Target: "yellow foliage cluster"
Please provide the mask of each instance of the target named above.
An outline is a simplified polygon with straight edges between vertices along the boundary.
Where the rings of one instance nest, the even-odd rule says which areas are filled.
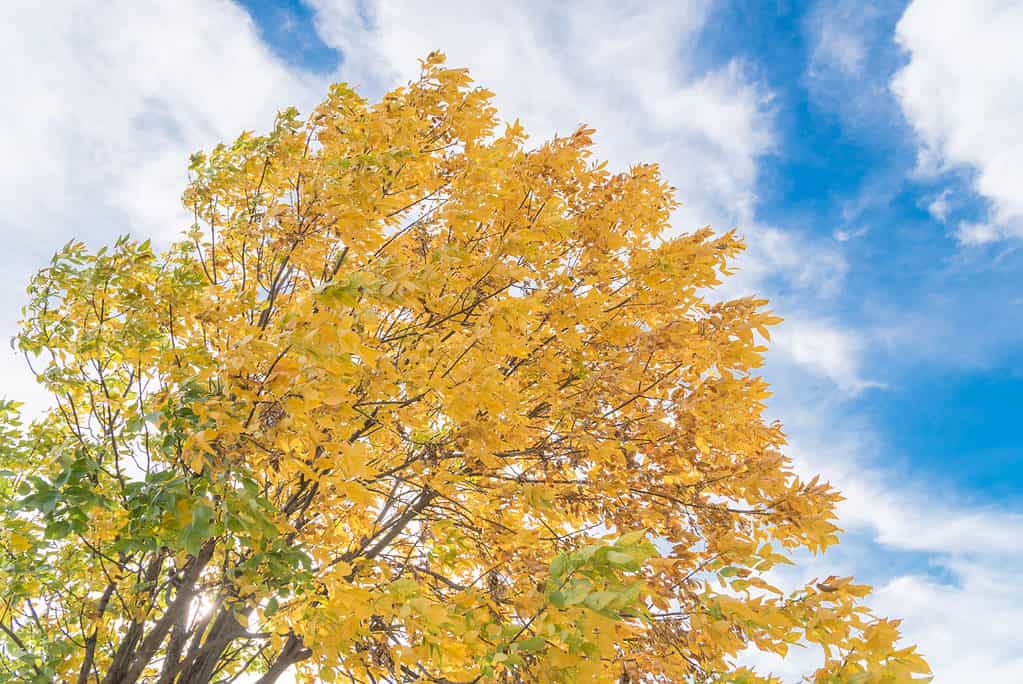
[[[783,453],[784,432],[762,418],[768,387],[757,374],[774,317],[760,299],[710,299],[742,244],[733,233],[670,231],[675,195],[652,164],[613,173],[592,158],[588,127],[530,148],[517,122],[500,128],[490,95],[435,53],[423,62],[422,78],[372,104],[341,84],[306,119],[285,111],[267,136],[250,134],[194,157],[184,201],[196,220],[186,239],[161,255],[130,239],[97,254],[71,243],[34,282],[21,341],[58,408],[23,439],[37,457],[16,476],[28,501],[4,547],[50,569],[11,594],[46,602],[50,634],[66,631],[71,642],[52,666],[67,680],[94,672],[106,683],[211,681],[251,666],[272,678],[292,664],[308,682],[777,682],[741,666],[741,653],[751,647],[783,654],[795,644],[818,643],[827,655],[814,682],[908,682],[928,667],[912,649],[898,648],[896,623],[875,618],[858,603],[868,589],[831,577],[787,594],[768,583],[770,571],[798,547],[817,552],[837,542],[832,487],[796,477]],[[41,440],[57,446],[39,457]]]

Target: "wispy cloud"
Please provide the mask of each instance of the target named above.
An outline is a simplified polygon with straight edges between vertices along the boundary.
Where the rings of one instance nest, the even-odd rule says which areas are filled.
[[[927,205],[928,213],[937,220],[943,222],[947,219],[952,206],[950,199],[950,190],[946,189],[930,201]]]
[[[790,361],[832,381],[840,390],[854,395],[866,389],[883,387],[882,383],[864,377],[861,365],[865,340],[858,334],[844,326],[823,320],[790,318],[773,334],[782,354]]]
[[[809,22],[812,45],[809,66],[809,75],[814,78],[828,78],[831,71],[846,77],[859,76],[862,72],[868,55],[867,40],[864,29],[865,17],[863,3],[838,2],[838,3],[821,3],[810,16]]]
[[[869,232],[869,226],[862,226],[854,229],[838,229],[833,232],[833,238],[839,242],[845,242],[862,236]]]
[[[894,66],[895,51],[887,48],[891,41],[890,30],[893,3],[874,0],[819,0],[812,4],[804,19],[803,33],[807,44],[808,56],[802,80],[810,99],[816,104],[833,113],[845,128],[871,131],[874,136],[889,134],[892,128],[892,114],[898,110],[888,89],[888,77]]]

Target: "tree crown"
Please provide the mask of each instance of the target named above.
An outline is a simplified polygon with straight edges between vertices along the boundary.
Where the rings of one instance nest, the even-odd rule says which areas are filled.
[[[19,426],[12,404],[3,404],[0,563],[0,681],[95,681],[104,684],[226,682],[246,671],[268,684],[292,665],[306,682],[777,682],[736,663],[747,647],[782,653],[798,643],[819,643],[826,653],[815,682],[907,682],[928,668],[912,648],[897,647],[897,622],[874,618],[859,602],[868,588],[830,577],[785,594],[764,576],[798,549],[821,550],[837,541],[832,487],[798,478],[783,453],[784,432],[762,417],[768,386],[758,375],[769,327],[779,322],[759,299],[710,299],[742,245],[734,233],[671,233],[674,193],[651,164],[614,173],[591,156],[590,128],[529,148],[517,122],[501,128],[489,94],[436,54],[424,60],[421,78],[371,104],[342,83],[306,119],[287,109],[266,136],[249,133],[192,158],[184,202],[195,218],[186,238],[162,252],[130,238],[95,252],[72,242],[33,280],[19,343],[53,398],[54,409],[28,427]]]

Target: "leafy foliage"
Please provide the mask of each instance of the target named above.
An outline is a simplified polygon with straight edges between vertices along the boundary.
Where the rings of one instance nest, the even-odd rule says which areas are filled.
[[[248,134],[193,158],[185,202],[196,218],[185,238],[162,253],[127,237],[97,252],[69,243],[32,282],[19,344],[54,400],[50,414],[23,427],[12,404],[0,406],[2,533],[0,537],[0,682],[222,682],[252,671],[266,684],[294,665],[305,682],[773,682],[737,664],[747,647],[782,653],[807,641],[823,646],[826,657],[814,682],[908,682],[928,668],[912,648],[897,648],[897,622],[874,618],[859,602],[868,589],[831,577],[787,595],[768,583],[769,572],[795,549],[822,550],[837,541],[833,509],[839,495],[826,484],[798,479],[783,453],[782,428],[761,418],[769,388],[756,374],[774,318],[759,299],[707,300],[742,246],[735,234],[669,232],[675,194],[650,164],[614,174],[592,158],[589,128],[529,149],[517,122],[499,129],[490,94],[435,54],[424,60],[422,78],[372,104],[341,84],[305,119],[285,110],[267,135]]]

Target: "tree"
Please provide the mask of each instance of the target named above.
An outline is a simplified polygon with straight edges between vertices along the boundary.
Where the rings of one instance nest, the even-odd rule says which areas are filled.
[[[285,110],[267,135],[248,134],[193,158],[184,202],[195,218],[187,237],[162,253],[128,237],[96,252],[70,242],[32,282],[19,343],[55,405],[45,417],[22,427],[13,404],[2,405],[0,682],[136,683],[274,682],[291,665],[305,682],[776,682],[736,664],[748,646],[783,654],[796,643],[819,643],[827,654],[815,682],[908,682],[928,668],[912,648],[897,647],[897,622],[874,618],[859,602],[869,589],[834,576],[785,594],[764,576],[799,548],[817,552],[837,541],[832,487],[798,478],[784,455],[782,429],[761,417],[769,388],[756,374],[774,318],[760,299],[709,300],[742,245],[736,236],[704,230],[668,237],[675,193],[649,164],[614,174],[591,158],[588,128],[529,149],[517,122],[499,130],[491,95],[433,53],[418,80],[371,105],[343,84],[306,118]]]

